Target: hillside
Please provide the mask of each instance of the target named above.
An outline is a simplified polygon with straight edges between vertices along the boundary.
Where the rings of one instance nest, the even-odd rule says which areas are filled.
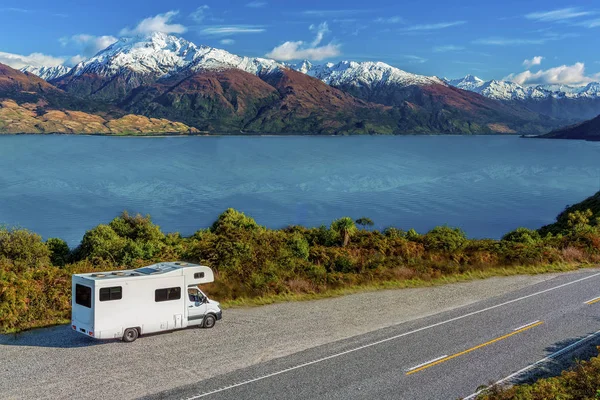
[[[197,129],[188,127],[184,124],[163,119],[150,118],[136,115],[126,115],[120,118],[112,119],[93,114],[72,110],[40,110],[37,105],[29,103],[20,105],[12,100],[0,101],[0,134],[23,133],[37,134],[48,133],[93,134],[146,135],[153,134],[174,133],[183,134],[198,133]]]
[[[541,136],[541,138],[558,139],[576,139],[592,141],[600,141],[600,115],[591,120],[556,130]]]
[[[593,224],[600,225],[600,191],[577,204],[566,207],[565,210],[558,215],[555,223],[545,226],[540,229],[540,233],[545,236],[547,233],[558,234],[570,229],[569,214],[577,212],[583,213],[587,210],[591,210],[592,214],[584,217]]]

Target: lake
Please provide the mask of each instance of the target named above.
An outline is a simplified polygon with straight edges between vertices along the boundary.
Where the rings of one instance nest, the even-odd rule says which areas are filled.
[[[582,200],[600,189],[600,142],[524,139],[513,136],[453,136],[255,137],[184,137],[142,138],[52,135],[48,136],[0,136],[0,223],[26,228],[45,237],[62,237],[73,247],[79,243],[85,231],[101,223],[107,223],[124,210],[148,214],[167,232],[178,231],[186,236],[211,225],[220,213],[230,207],[242,211],[268,227],[279,228],[294,224],[309,226],[329,225],[332,220],[344,216],[372,218],[377,229],[391,226],[423,232],[442,224],[461,227],[471,237],[497,238],[519,226],[537,228],[552,221],[565,206]]]

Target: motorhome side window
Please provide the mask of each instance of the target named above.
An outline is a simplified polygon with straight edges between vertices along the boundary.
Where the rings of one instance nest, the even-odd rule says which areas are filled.
[[[76,304],[87,307],[87,308],[91,308],[91,297],[92,291],[90,287],[78,284],[76,284],[76,293],[75,300]]]
[[[194,275],[194,279],[199,279],[204,278],[205,275],[204,272],[198,272],[200,273],[195,273]]]
[[[116,287],[101,288],[100,291],[99,299],[101,302],[105,301],[116,300],[120,300],[122,297],[122,288],[123,287],[120,286]]]
[[[159,289],[155,290],[155,301],[158,302],[168,301],[175,300],[179,300],[181,297],[181,288],[179,287],[172,287],[174,288],[169,288]]]

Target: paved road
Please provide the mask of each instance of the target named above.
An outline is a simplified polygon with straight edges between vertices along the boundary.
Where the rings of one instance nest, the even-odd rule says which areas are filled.
[[[481,385],[500,380],[534,363],[579,340],[600,330],[600,273],[595,269],[575,274],[568,274],[494,298],[418,320],[397,325],[321,346],[147,397],[153,399],[205,398],[210,399],[286,399],[454,399],[471,395]],[[368,320],[369,314],[359,313],[353,316],[358,321]],[[196,368],[203,368],[200,359]],[[595,335],[589,342],[597,340]]]

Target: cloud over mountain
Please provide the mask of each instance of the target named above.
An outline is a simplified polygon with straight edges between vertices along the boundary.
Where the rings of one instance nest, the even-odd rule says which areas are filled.
[[[134,28],[125,28],[120,31],[121,36],[129,36],[141,34],[148,34],[154,32],[171,33],[180,34],[186,32],[187,28],[180,24],[171,23],[172,19],[178,15],[180,11],[170,11],[163,14],[159,14],[153,17],[148,17],[143,20]]]
[[[585,63],[579,62],[572,65],[563,65],[545,70],[541,70],[536,72],[532,72],[528,70],[517,74],[511,74],[503,79],[517,83],[520,85],[549,84],[582,85],[600,79],[600,74],[595,74],[588,77],[585,73]]]
[[[311,25],[308,30],[316,32],[315,38],[309,45],[303,41],[287,41],[271,50],[266,56],[281,61],[286,61],[302,59],[317,60],[322,60],[327,58],[334,57],[341,54],[340,49],[340,45],[331,43],[321,46],[320,45],[325,35],[330,32],[326,21],[318,25]]]

